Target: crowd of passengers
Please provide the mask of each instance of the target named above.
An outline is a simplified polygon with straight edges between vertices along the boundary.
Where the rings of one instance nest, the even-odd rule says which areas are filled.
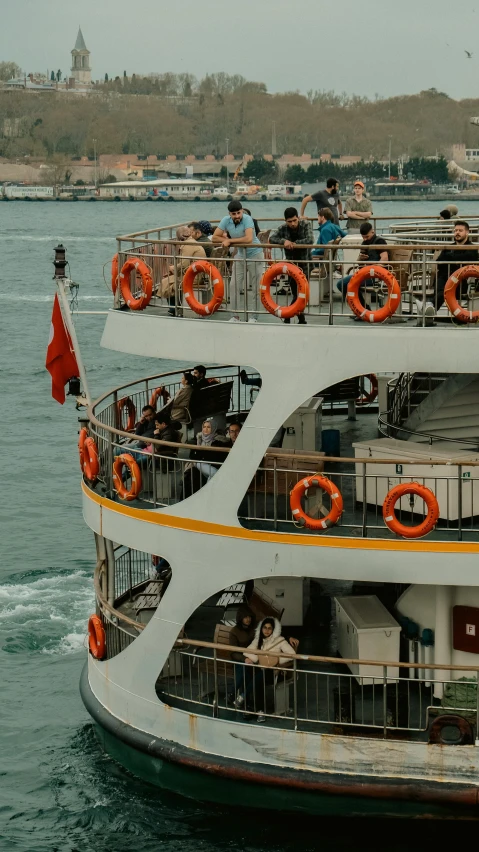
[[[134,429],[136,439],[115,449],[115,456],[128,451],[140,465],[145,466],[153,451],[152,439],[175,444],[182,443],[182,426],[190,421],[190,409],[194,401],[194,396],[204,388],[218,383],[218,379],[206,377],[207,370],[204,365],[197,365],[193,370],[183,372],[180,382],[180,387],[172,399],[158,411],[150,404],[144,406],[139,420]],[[239,421],[231,421],[226,430],[221,429],[215,416],[207,416],[204,420],[200,431],[196,434],[194,443],[189,455],[189,462],[185,465],[183,473],[182,494],[183,499],[193,494],[215,475],[225,458],[225,452],[215,452],[213,448],[231,449],[239,436],[242,426]],[[178,455],[178,447],[166,444],[156,448],[157,460],[157,469],[166,472],[174,469],[174,463]]]
[[[363,181],[355,181],[352,195],[345,200],[344,207],[339,192],[339,181],[332,177],[327,180],[325,188],[303,198],[299,213],[295,207],[287,207],[284,212],[284,224],[269,233],[268,243],[282,248],[286,259],[298,266],[309,280],[312,271],[320,266],[324,258],[324,248],[310,249],[314,242],[312,223],[304,217],[306,208],[310,201],[316,202],[319,228],[317,246],[337,243],[348,234],[357,234],[361,247],[357,260],[359,264],[370,263],[387,266],[390,261],[386,240],[377,234],[370,220],[373,215],[372,201],[366,196]],[[175,238],[181,243],[175,268],[172,264],[157,289],[157,294],[168,300],[170,315],[175,315],[175,292],[191,262],[195,260],[210,258],[215,247],[222,246],[230,256],[245,257],[253,262],[248,267],[245,280],[245,264],[235,263],[232,270],[231,294],[243,294],[246,287],[255,293],[259,292],[260,280],[266,269],[264,250],[259,238],[260,228],[257,221],[238,199],[228,203],[228,212],[215,229],[209,221],[203,220],[178,227]],[[469,225],[466,221],[455,219],[452,243],[457,246],[465,246],[463,250],[444,250],[435,258],[436,270],[432,277],[435,284],[435,297],[424,305],[421,300],[416,299],[418,317],[424,317],[426,326],[434,324],[434,317],[444,303],[444,288],[449,277],[463,265],[479,261],[478,248],[470,248]],[[440,220],[450,220],[457,216],[458,211],[456,205],[450,205],[439,213]],[[352,275],[348,275],[335,283],[344,300]],[[287,277],[292,304],[297,299],[297,286],[293,277]],[[359,291],[359,300],[365,307],[365,287]],[[304,313],[298,313],[298,323],[306,324]],[[346,231],[340,227],[340,220],[345,220]],[[239,316],[233,316],[231,321],[239,321]],[[288,324],[292,321],[287,318],[281,321]],[[362,321],[360,317],[352,316],[355,321]]]

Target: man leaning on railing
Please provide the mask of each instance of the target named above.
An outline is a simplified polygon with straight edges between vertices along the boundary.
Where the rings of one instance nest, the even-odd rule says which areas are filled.
[[[311,246],[313,242],[313,236],[312,225],[308,220],[299,218],[297,209],[293,207],[287,207],[284,212],[285,223],[272,232],[269,238],[269,242],[283,247],[286,259],[292,262],[302,270],[308,280],[311,256],[311,249],[306,246]],[[297,285],[292,277],[288,277],[288,282],[292,296],[291,305],[297,300]],[[299,324],[307,324],[303,312],[298,315]],[[284,323],[289,324],[291,319],[285,318]]]

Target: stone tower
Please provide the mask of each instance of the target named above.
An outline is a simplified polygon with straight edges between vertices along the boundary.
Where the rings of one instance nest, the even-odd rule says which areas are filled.
[[[90,52],[86,46],[80,26],[78,32],[74,49],[72,51],[72,64],[71,73],[76,85],[83,86],[91,86],[91,70],[89,62]]]

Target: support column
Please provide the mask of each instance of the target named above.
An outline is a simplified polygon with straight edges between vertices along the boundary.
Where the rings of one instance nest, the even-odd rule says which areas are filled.
[[[450,666],[452,658],[452,633],[451,620],[452,586],[437,586],[436,587],[436,608],[435,623],[434,646],[434,661],[437,665],[443,663]],[[439,670],[434,670],[434,678],[437,680],[449,680],[451,676],[451,672]],[[441,699],[443,696],[443,688],[442,684],[435,684],[434,691],[434,697]]]

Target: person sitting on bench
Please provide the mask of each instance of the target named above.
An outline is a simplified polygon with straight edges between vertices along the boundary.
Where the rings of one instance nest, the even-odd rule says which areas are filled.
[[[203,447],[226,446],[227,441],[224,435],[219,432],[215,418],[211,417],[206,419],[202,425],[202,431],[197,434],[196,438],[198,447]],[[211,462],[217,462],[222,463],[225,459],[225,455],[212,453],[208,452],[203,455],[205,460],[194,462],[197,468],[207,480],[211,479],[217,472],[219,467]]]

